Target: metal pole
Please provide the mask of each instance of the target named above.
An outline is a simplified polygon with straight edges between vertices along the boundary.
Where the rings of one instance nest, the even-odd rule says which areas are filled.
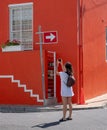
[[[39,36],[40,50],[40,57],[41,63],[42,77],[42,83],[43,97],[45,102],[45,80],[44,77],[45,79],[44,74],[44,68],[43,55],[42,43],[43,44],[42,31],[41,26],[38,26],[38,32]]]

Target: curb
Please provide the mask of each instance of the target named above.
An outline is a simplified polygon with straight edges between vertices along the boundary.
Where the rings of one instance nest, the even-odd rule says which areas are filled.
[[[47,112],[58,111],[62,111],[62,105],[47,106],[42,106],[44,107],[38,106],[30,106],[26,105],[28,106],[24,105],[0,105],[0,112],[5,113],[20,113],[35,112]],[[103,104],[97,106],[96,104],[96,106],[84,105],[73,105],[73,110],[85,110],[94,109],[98,109],[107,108],[107,103],[103,103]]]

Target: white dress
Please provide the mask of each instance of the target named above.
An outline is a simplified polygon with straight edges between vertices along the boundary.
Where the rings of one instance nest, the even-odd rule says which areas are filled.
[[[68,74],[64,72],[59,72],[61,81],[61,96],[66,97],[70,97],[74,96],[74,93],[72,87],[67,87],[66,82],[67,82]]]

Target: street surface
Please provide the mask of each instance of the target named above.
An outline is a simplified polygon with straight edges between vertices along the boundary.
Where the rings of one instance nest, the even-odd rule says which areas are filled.
[[[62,117],[62,111],[46,112],[41,112],[23,113],[0,113],[0,130],[44,130],[42,129],[51,130],[107,130],[107,109],[105,108],[106,109],[101,109],[83,110],[73,111],[73,120],[62,122],[60,124],[58,120]]]

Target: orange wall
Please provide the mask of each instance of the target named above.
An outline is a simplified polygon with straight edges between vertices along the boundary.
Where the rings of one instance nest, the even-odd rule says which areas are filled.
[[[38,30],[38,26],[41,25],[42,27],[42,31],[58,31],[58,43],[54,44],[47,44],[43,45],[43,48],[47,50],[54,51],[56,51],[57,57],[61,57],[64,61],[64,62],[69,61],[72,63],[75,71],[75,75],[77,79],[77,68],[78,70],[77,57],[78,57],[77,53],[77,1],[75,0],[67,0],[66,2],[63,0],[44,0],[46,1],[41,0],[36,2],[35,1],[34,9],[35,7],[34,18],[34,31],[37,32]],[[58,78],[57,79],[57,84],[58,100],[61,101],[60,96],[60,86]],[[77,102],[77,97],[78,90],[76,86],[74,87],[76,96],[74,98],[74,102]],[[37,35],[35,35],[34,39],[34,43],[37,43],[38,41]],[[34,48],[37,49],[39,49],[39,45],[37,45],[35,44]],[[78,83],[78,78],[77,80],[77,85]]]
[[[96,96],[107,92],[107,78],[106,80],[107,74],[107,63],[105,59],[105,28],[107,25],[107,0],[93,0],[95,1],[89,0],[84,0],[83,5],[83,73],[84,77],[83,81],[84,85],[84,88],[86,99],[88,99]]]
[[[35,50],[39,50],[39,45],[35,44],[37,41],[38,43],[38,36],[39,35],[35,34],[38,30],[38,26],[41,25],[43,31],[58,31],[58,43],[56,44],[51,44],[43,45],[43,47],[45,50],[56,51],[57,57],[61,57],[64,61],[64,62],[69,61],[73,64],[73,67],[75,71],[75,75],[77,82],[77,83],[74,88],[75,92],[74,102],[77,102],[78,98],[78,85],[79,87],[78,78],[78,55],[77,36],[77,0],[67,0],[66,2],[63,0],[29,0],[15,0],[17,1],[11,0],[4,0],[0,5],[0,13],[2,10],[2,15],[7,17],[3,17],[1,22],[0,23],[0,32],[1,36],[0,38],[0,42],[2,42],[6,41],[9,37],[9,22],[8,24],[9,19],[9,15],[8,4],[17,4],[27,2],[33,2],[34,11],[33,12],[34,19],[33,24],[34,28],[34,48]],[[57,87],[58,97],[60,97],[60,91],[59,93],[60,87],[59,80],[57,80]],[[59,101],[61,100],[59,99],[58,99]]]
[[[78,9],[81,12],[77,12],[77,1],[79,1],[79,0],[67,0],[65,3],[65,0],[30,0],[32,1],[26,0],[4,0],[4,1],[0,3],[0,10],[2,19],[0,22],[0,43],[5,42],[8,38],[9,40],[9,10],[8,5],[11,4],[16,4],[28,2],[33,2],[33,12],[34,20],[33,18],[34,36],[34,50],[39,50],[39,46],[35,43],[38,42],[38,36],[39,35],[35,34],[38,30],[38,26],[41,25],[42,27],[42,31],[58,31],[58,43],[54,44],[46,44],[42,46],[46,50],[52,51],[56,51],[57,57],[57,58],[61,57],[64,61],[64,62],[69,61],[73,64],[73,66],[75,73],[76,80],[76,84],[74,88],[75,92],[75,95],[73,99],[74,102],[78,102],[79,98],[80,89],[82,86],[84,91],[85,96],[85,100],[107,92],[107,88],[106,86],[107,82],[106,78],[107,68],[107,63],[105,60],[105,28],[107,25],[107,0],[80,0],[81,5],[82,8]],[[60,96],[60,86],[59,79],[57,76],[57,93],[58,101],[61,101]],[[12,72],[19,75],[18,71],[15,67],[13,72],[11,66],[9,63],[9,68],[8,72],[10,73]],[[30,52],[33,57],[30,59],[35,59],[36,55],[32,55],[33,51],[29,51],[25,53],[29,58]],[[20,54],[23,58],[23,52],[18,52],[13,56],[13,60],[16,56],[16,54]],[[15,66],[19,66],[13,61],[12,59],[12,64]],[[2,62],[3,58],[2,60],[4,54],[3,53],[0,59]],[[15,53],[7,53],[8,55],[9,56]],[[77,20],[77,16],[80,16],[80,19],[78,18]],[[26,65],[23,62],[22,66]],[[4,68],[4,64],[2,64],[3,69]],[[28,68],[30,64],[27,64]],[[79,26],[77,28],[77,25],[81,25]],[[79,44],[83,46],[80,47]],[[83,77],[81,76],[82,74],[83,72]],[[81,19],[82,17],[82,21],[78,21],[81,20]],[[21,78],[23,79],[22,75]],[[10,61],[5,61],[8,62]],[[38,72],[39,68],[37,71]],[[30,78],[29,76],[28,79]],[[29,79],[32,80],[34,79]],[[28,80],[27,81],[29,84]]]
[[[76,63],[76,61],[74,57],[76,57],[77,44],[77,16],[76,18],[77,12],[77,4],[76,0],[67,0],[66,4],[65,6],[65,1],[61,0],[46,0],[44,1],[40,0],[39,2],[35,3],[34,7],[35,9],[34,16],[35,14],[34,21],[35,28],[34,29],[36,33],[39,25],[43,26],[42,27],[42,31],[54,31],[52,30],[58,31],[58,43],[56,44],[48,44],[44,45],[44,47],[47,51],[48,50],[56,51],[58,56],[64,58],[64,61],[69,60],[74,61],[72,62]],[[38,40],[36,36],[33,38],[35,39],[34,41],[35,43],[39,41],[36,40]],[[35,45],[35,49],[38,49],[39,46],[37,45]],[[73,51],[74,50],[76,51]]]
[[[20,80],[21,85],[22,84],[26,84],[27,89],[33,90],[33,94],[38,94],[40,99],[43,99],[42,85],[41,72],[40,56],[39,51],[28,51],[24,52],[8,52],[0,53],[0,60],[3,62],[0,62],[0,76],[3,75],[13,75],[15,80]],[[0,104],[6,104],[8,101],[8,104],[24,104],[41,105],[44,103],[38,102],[37,102],[36,98],[32,97],[31,98],[29,93],[25,93],[23,88],[18,88],[18,84],[16,83],[12,83],[10,79],[11,78],[5,79],[1,79],[0,77]]]

